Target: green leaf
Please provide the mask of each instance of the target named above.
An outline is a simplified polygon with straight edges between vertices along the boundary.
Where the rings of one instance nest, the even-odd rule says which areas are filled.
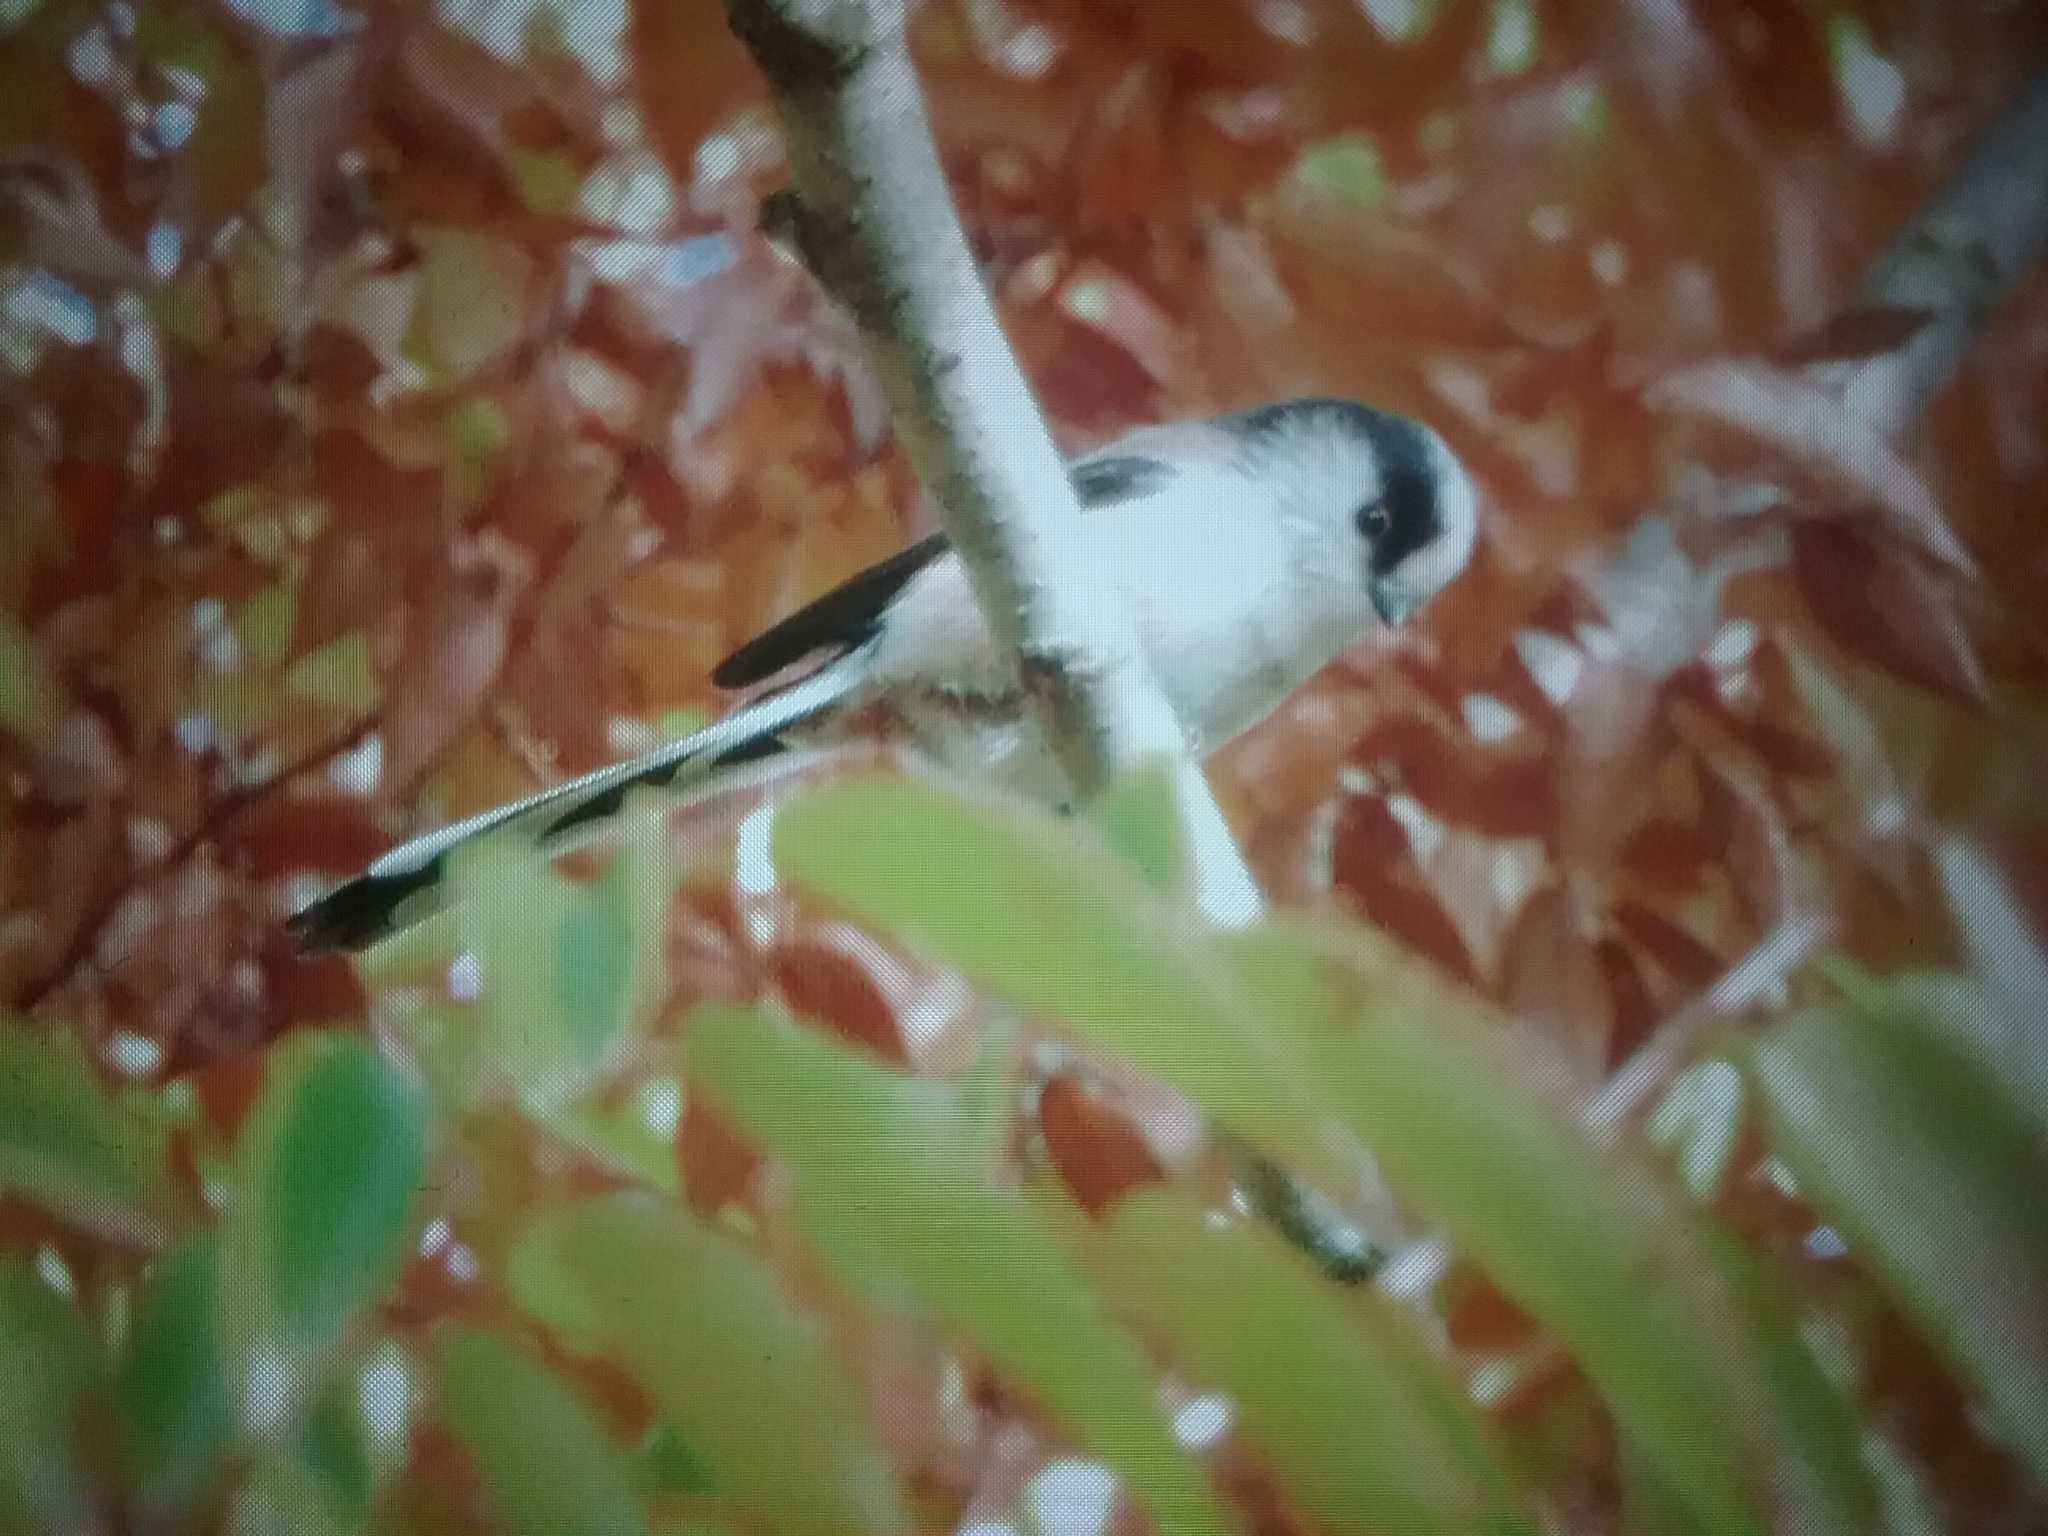
[[[510,147],[508,161],[524,204],[531,212],[547,215],[568,215],[573,211],[583,184],[582,171],[574,158],[567,153],[524,150],[515,145]]]
[[[177,1205],[168,1176],[170,1119],[154,1095],[140,1090],[109,1090],[87,1059],[74,1032],[9,1018],[0,1022],[0,1189],[15,1189],[62,1219],[103,1236],[148,1243],[162,1241]]]
[[[680,1196],[681,1180],[676,1158],[675,1135],[683,1094],[682,1085],[671,1076],[655,1075],[640,1082],[630,1095],[615,1103],[592,1096],[544,1113],[538,1117],[550,1131],[580,1149],[620,1179],[633,1181],[670,1196]]]
[[[1290,177],[1290,192],[1340,208],[1370,213],[1384,205],[1390,189],[1381,154],[1371,136],[1353,132],[1308,145],[1300,153]]]
[[[1540,1083],[1483,1005],[1365,929],[1326,933],[1277,924],[1227,939],[1203,928],[1047,818],[979,810],[916,785],[840,783],[792,803],[776,817],[775,844],[782,866],[801,882],[1160,1074],[1262,1151],[1340,1195],[1344,1186],[1327,1153],[1333,1128],[1371,1146],[1392,1181],[1569,1347],[1692,1513],[1718,1531],[1760,1531],[1763,1517],[1752,1496],[1760,1468],[1770,1503],[1800,1508],[1811,1529],[1865,1529],[1871,1501],[1842,1406],[1798,1346],[1788,1310],[1758,1303],[1711,1225],[1636,1158],[1602,1152],[1588,1141],[1558,1086]]]
[[[736,1246],[667,1204],[631,1195],[587,1201],[538,1220],[518,1241],[511,1265],[511,1284],[520,1304],[578,1348],[599,1347],[638,1378],[682,1437],[701,1452],[720,1488],[771,1529],[796,1536],[907,1530],[909,1524],[884,1456],[860,1413],[858,1400],[816,1324],[790,1307],[767,1267]]]
[[[487,840],[452,857],[451,877],[460,945],[476,955],[483,980],[488,1056],[512,1081],[528,1107],[547,1111],[583,1091],[616,1063],[636,1027],[645,1026],[664,993],[663,930],[670,888],[664,839],[645,836],[629,840],[595,884],[579,886],[553,873],[538,857],[512,843]]]
[[[1617,1420],[1692,1517],[1715,1532],[1764,1531],[1767,1511],[1797,1509],[1803,1531],[1869,1529],[1874,1497],[1856,1454],[1852,1416],[1799,1341],[1790,1302],[1766,1291],[1744,1252],[1637,1157],[1595,1146],[1580,1128],[1563,1079],[1538,1072],[1480,1000],[1452,987],[1378,933],[1277,923],[1227,940],[1264,1003],[1265,1028],[1316,1069],[1399,1191],[1428,1212],[1510,1297],[1559,1336],[1604,1396]]]
[[[446,424],[451,474],[455,477],[459,494],[467,501],[480,495],[487,484],[493,466],[514,439],[514,428],[504,408],[492,397],[470,396],[449,412]]]
[[[283,580],[259,590],[239,606],[232,621],[232,627],[248,660],[259,666],[271,666],[283,661],[289,653],[291,639],[296,622],[297,586],[295,581]]]
[[[223,1223],[218,1303],[232,1389],[251,1427],[267,1432],[293,1420],[309,1399],[315,1358],[339,1340],[359,1313],[379,1296],[402,1258],[425,1156],[425,1105],[422,1091],[359,1038],[335,1033],[302,1036],[279,1048],[267,1083],[237,1146],[233,1191]]]
[[[717,1483],[710,1467],[666,1422],[658,1422],[649,1432],[633,1453],[631,1467],[635,1485],[650,1497],[683,1494],[701,1497],[717,1492]]]
[[[1129,861],[1153,889],[1167,895],[1182,891],[1188,871],[1183,829],[1171,765],[1156,759],[1118,777],[1089,808],[1089,815],[1110,849]]]
[[[511,240],[456,226],[414,225],[411,236],[422,254],[419,289],[405,352],[443,383],[469,378],[502,359],[520,341],[533,275],[533,259]]]
[[[0,1531],[36,1532],[94,1528],[99,1522],[77,1446],[81,1420],[98,1377],[97,1355],[89,1328],[73,1303],[44,1285],[30,1266],[9,1254],[0,1258],[0,1422]]]
[[[367,638],[361,631],[351,631],[296,660],[285,672],[285,689],[292,696],[327,705],[354,715],[374,710],[381,698],[381,686],[370,656]]]
[[[297,1440],[263,1449],[235,1489],[224,1529],[233,1532],[289,1532],[293,1536],[354,1536],[366,1528],[369,1509],[354,1503],[332,1480],[330,1470],[308,1459],[304,1442]]]
[[[692,707],[681,707],[664,711],[654,723],[655,731],[665,741],[678,740],[704,728],[711,723],[710,717],[703,709]]]
[[[11,614],[0,610],[0,731],[11,732],[32,743],[42,743],[54,728],[63,709],[63,694],[28,634]]]
[[[1045,1013],[1186,1091],[1234,1133],[1339,1198],[1352,1184],[1357,1163],[1332,1144],[1312,1109],[1315,1085],[1298,1079],[1272,1050],[1237,979],[1204,947],[1204,927],[1185,907],[1160,901],[1128,868],[1052,818],[974,806],[931,787],[902,781],[842,781],[803,796],[778,811],[772,831],[776,862],[793,879],[1030,1008]]]
[[[690,1077],[733,1121],[796,1169],[806,1222],[830,1225],[830,1241],[856,1241],[903,1277],[929,1309],[1035,1394],[1063,1429],[1119,1473],[1158,1529],[1184,1533],[1227,1530],[1230,1524],[1160,1417],[1151,1371],[1134,1341],[1107,1317],[1099,1300],[1045,1233],[1017,1192],[992,1188],[967,1152],[973,1137],[950,1090],[889,1071],[822,1035],[768,1014],[716,1009],[695,1015],[687,1034]]]
[[[327,1505],[345,1524],[358,1525],[368,1513],[373,1487],[372,1464],[362,1403],[356,1380],[344,1380],[330,1385],[316,1400],[299,1435],[296,1448],[301,1466]]]
[[[1293,1503],[1330,1530],[1362,1529],[1469,1536],[1475,1533],[1534,1533],[1536,1525],[1517,1509],[1510,1484],[1461,1385],[1431,1352],[1413,1316],[1382,1295],[1334,1289],[1306,1260],[1264,1229],[1242,1224],[1219,1228],[1187,1199],[1162,1189],[1144,1189],[1121,1200],[1102,1234],[1101,1252],[1115,1288],[1156,1322],[1193,1379],[1230,1396],[1242,1434],[1270,1465]]]
[[[633,1536],[647,1528],[620,1449],[574,1391],[538,1360],[489,1333],[465,1327],[450,1334],[440,1353],[439,1400],[442,1416],[474,1457],[488,1500],[507,1528],[521,1536],[548,1536],[571,1530],[591,1536]]]
[[[153,1520],[171,1526],[209,1489],[234,1438],[234,1420],[216,1319],[217,1242],[211,1233],[187,1242],[160,1259],[151,1271],[116,1385],[116,1399],[131,1495]]]
[[[1953,1369],[1978,1392],[2006,1444],[2044,1481],[2048,1481],[2048,1230],[2048,1169],[2028,1124],[1997,1081],[1955,1041],[1903,1006],[1851,1006],[1810,1009],[1783,1021],[1759,1039],[1750,1055],[1776,1149],[1798,1179],[1801,1190],[1879,1274]]]
[[[1645,1454],[1631,1437],[1621,1436],[1616,1449],[1629,1531],[1640,1536],[1699,1536],[1701,1529],[1674,1493],[1655,1460]]]

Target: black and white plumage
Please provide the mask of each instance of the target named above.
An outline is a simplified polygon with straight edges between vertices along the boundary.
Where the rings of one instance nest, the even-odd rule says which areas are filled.
[[[1477,535],[1477,502],[1458,460],[1428,427],[1348,400],[1312,396],[1210,420],[1142,429],[1071,464],[1091,558],[1115,576],[1151,665],[1197,756],[1204,756],[1262,720],[1302,683],[1377,625],[1397,626],[1465,568]],[[644,785],[681,791],[790,742],[824,742],[877,709],[945,767],[1053,797],[1059,773],[944,534],[931,534],[847,581],[743,645],[712,672],[713,682],[733,690],[763,685],[802,661],[817,664],[796,681],[743,704],[723,720],[646,755],[406,842],[290,920],[303,949],[361,948],[434,910],[446,855],[455,845],[490,832],[525,836],[542,849],[561,848],[570,832],[617,813],[628,791]]]

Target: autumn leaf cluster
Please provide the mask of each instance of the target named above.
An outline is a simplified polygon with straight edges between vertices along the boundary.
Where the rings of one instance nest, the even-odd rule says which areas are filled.
[[[841,764],[768,823],[758,785],[554,874],[496,854],[461,871],[458,912],[364,963],[294,956],[280,918],[405,834],[640,750],[720,710],[709,668],[762,625],[930,527],[855,335],[759,216],[786,176],[772,105],[715,4],[26,2],[0,8],[0,993],[12,1010],[0,1085],[0,1326],[23,1360],[0,1481],[26,1518],[455,1526],[875,1530],[1015,1519],[1030,1529],[1346,1529],[1389,1486],[1447,1529],[1774,1528],[1879,1517],[1895,1530],[2021,1529],[2043,1509],[2048,1251],[2038,1212],[2048,1061],[2028,1033],[2048,987],[2042,817],[2048,286],[2025,282],[1924,421],[1895,436],[1844,404],[1843,375],[1912,343],[1927,315],[1855,298],[1861,277],[2048,46],[2036,7],[1551,0],[928,0],[912,42],[962,216],[1009,336],[1063,443],[1304,392],[1350,394],[1430,420],[1470,465],[1487,505],[1476,564],[1407,636],[1350,655],[1211,767],[1219,798],[1286,923],[1243,950],[1183,932],[1143,791],[1078,828]],[[1407,1309],[1331,1288],[1232,1209],[1220,1124],[1378,1223],[1420,1275]],[[1270,1290],[1299,1325],[1248,1327],[1231,1301]]]

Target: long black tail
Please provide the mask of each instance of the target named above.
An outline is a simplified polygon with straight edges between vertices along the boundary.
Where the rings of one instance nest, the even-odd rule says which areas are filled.
[[[835,665],[698,731],[646,754],[410,840],[379,857],[367,870],[295,913],[287,922],[302,953],[361,949],[418,923],[446,906],[443,878],[450,851],[484,835],[517,830],[545,852],[558,845],[569,831],[617,815],[629,791],[646,786],[681,791],[699,786],[720,771],[779,751],[781,733],[822,713],[844,698],[859,681],[851,666]]]

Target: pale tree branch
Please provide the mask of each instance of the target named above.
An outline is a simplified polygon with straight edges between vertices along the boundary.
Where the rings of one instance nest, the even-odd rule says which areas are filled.
[[[1976,137],[1964,159],[1871,268],[1857,295],[1857,307],[1924,311],[1927,320],[1899,347],[1855,363],[1842,386],[1849,409],[1894,439],[1907,433],[1953,376],[1988,319],[2048,252],[2048,70],[2036,73]]]
[[[1201,909],[1212,920],[1238,925],[1255,919],[1264,906],[1119,599],[1114,576],[1082,555],[1080,511],[1061,458],[988,301],[955,211],[908,51],[903,0],[727,0],[728,19],[768,80],[784,128],[797,202],[790,217],[804,261],[859,326],[909,460],[935,500],[993,632],[1017,661],[1020,681],[1078,798],[1090,798],[1121,768],[1157,756],[1171,763]]]

